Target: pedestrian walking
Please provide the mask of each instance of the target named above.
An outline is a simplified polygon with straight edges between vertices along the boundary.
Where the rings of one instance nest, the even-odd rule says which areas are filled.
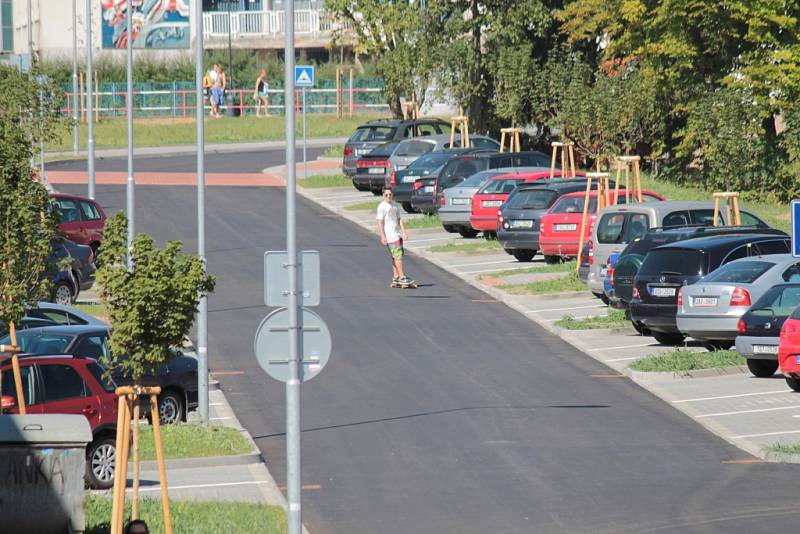
[[[225,74],[219,63],[215,63],[213,71],[215,74],[211,75],[212,85],[211,93],[212,108],[211,115],[217,118],[221,118],[220,107],[223,103],[223,97],[226,84],[226,79]]]
[[[391,256],[393,276],[391,287],[410,287],[416,283],[404,274],[403,261],[404,251],[403,244],[407,239],[407,234],[404,223],[400,216],[398,205],[393,202],[393,191],[387,188],[383,192],[383,198],[377,208],[376,219],[382,245],[386,246]]]
[[[268,109],[268,92],[269,88],[266,79],[266,69],[261,69],[261,70],[255,84],[255,88],[253,97],[256,101],[256,117],[262,116],[266,117],[270,116]],[[264,114],[260,116],[259,109],[263,105]]]

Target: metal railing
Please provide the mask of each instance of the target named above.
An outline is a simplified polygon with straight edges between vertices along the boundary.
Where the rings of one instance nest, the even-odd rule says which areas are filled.
[[[229,30],[233,37],[270,37],[274,38],[284,34],[284,11],[264,11],[207,12],[203,14],[203,27],[204,37],[213,38],[227,37]],[[313,36],[329,34],[336,30],[351,28],[350,24],[335,20],[330,14],[322,10],[295,10],[295,33],[299,35],[309,35]]]

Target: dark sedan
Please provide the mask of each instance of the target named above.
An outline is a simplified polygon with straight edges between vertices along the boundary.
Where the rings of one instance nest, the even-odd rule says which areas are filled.
[[[61,237],[55,237],[51,243],[51,253],[47,260],[50,267],[52,287],[51,298],[53,302],[63,305],[68,305],[75,301],[80,291],[91,288],[95,280],[94,252],[91,247],[77,244],[68,239]]]
[[[404,169],[396,172],[392,188],[395,202],[400,203],[405,211],[409,213],[415,213],[416,211],[412,206],[411,202],[413,190],[416,181],[421,178],[426,178],[437,174],[443,167],[455,154],[448,151],[429,153],[419,158]]]
[[[70,326],[51,326],[20,331],[17,335],[20,350],[26,353],[37,354],[70,354],[76,356],[92,358],[101,361],[110,355],[108,344],[111,327],[94,325],[72,325]],[[160,386],[162,391],[158,400],[161,423],[169,424],[185,421],[188,410],[196,408],[198,396],[197,373],[197,358],[186,355],[175,349],[170,360],[160,367],[157,375],[146,374],[141,381],[144,386]],[[118,369],[111,372],[113,379],[119,385],[129,385],[133,382]],[[10,344],[9,336],[0,340],[0,344]]]

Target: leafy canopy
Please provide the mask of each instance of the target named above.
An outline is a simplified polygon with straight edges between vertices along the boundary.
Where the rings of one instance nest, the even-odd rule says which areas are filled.
[[[170,358],[170,347],[180,346],[191,328],[201,296],[214,290],[216,278],[205,273],[202,259],[183,252],[180,241],[169,241],[162,250],[156,247],[151,236],[137,233],[132,246],[133,269],[129,271],[127,267],[127,220],[121,211],[107,220],[103,243],[99,254],[100,268],[97,273],[97,280],[101,288],[100,296],[107,307],[113,327],[110,340],[111,356],[110,366],[118,366],[137,383],[144,373],[156,369]]]

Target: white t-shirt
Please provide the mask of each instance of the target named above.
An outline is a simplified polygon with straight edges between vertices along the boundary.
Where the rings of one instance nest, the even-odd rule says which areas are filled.
[[[399,210],[397,204],[388,202],[386,200],[382,200],[377,209],[376,220],[383,221],[384,233],[388,243],[393,243],[401,240],[400,217]]]

